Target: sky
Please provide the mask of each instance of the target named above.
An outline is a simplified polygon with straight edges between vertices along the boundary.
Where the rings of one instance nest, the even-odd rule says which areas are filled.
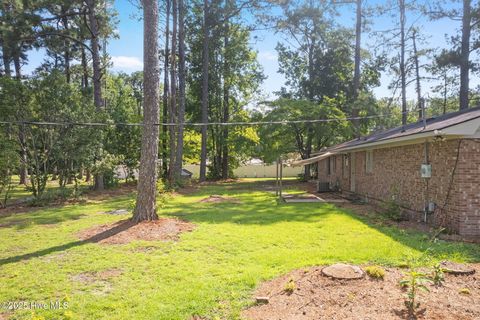
[[[120,71],[128,73],[143,69],[143,23],[139,18],[141,12],[128,0],[115,0],[114,5],[117,12],[119,23],[117,27],[118,39],[111,39],[108,44],[107,50],[111,58],[113,65],[110,71],[118,72]],[[258,60],[262,67],[267,78],[262,85],[263,96],[273,98],[275,92],[281,88],[285,80],[283,76],[278,73],[278,56],[275,49],[278,42],[284,42],[283,36],[270,30],[254,31],[251,36],[251,47],[258,52]],[[448,46],[444,34],[455,34],[460,26],[459,22],[448,20],[432,21],[418,14],[407,14],[407,26],[413,22],[420,27],[422,32],[428,39],[428,46],[442,48]],[[339,9],[340,13],[336,21],[343,26],[353,28],[355,24],[354,5],[344,5]],[[381,86],[374,89],[374,94],[379,98],[393,96],[388,86],[392,79],[390,75],[384,73],[381,79]],[[391,17],[386,16],[374,19],[374,23],[370,24],[370,29],[374,31],[387,30],[392,28],[394,22]],[[25,71],[31,72],[42,62],[44,51],[30,51],[28,65],[24,67]],[[362,47],[367,48],[372,46],[376,41],[365,32],[362,36]],[[428,93],[429,89],[436,81],[431,81],[423,83],[424,91]],[[412,84],[408,89],[408,97],[414,100],[415,92]],[[381,4],[385,1],[367,0],[368,5]]]

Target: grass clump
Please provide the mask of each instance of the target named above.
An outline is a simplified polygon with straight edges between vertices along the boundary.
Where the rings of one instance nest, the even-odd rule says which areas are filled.
[[[365,272],[372,278],[377,279],[382,279],[383,281],[385,274],[385,270],[382,268],[378,266],[369,266],[365,268]]]
[[[285,284],[284,289],[284,291],[288,294],[292,294],[295,290],[296,289],[296,285],[293,279],[291,279]]]

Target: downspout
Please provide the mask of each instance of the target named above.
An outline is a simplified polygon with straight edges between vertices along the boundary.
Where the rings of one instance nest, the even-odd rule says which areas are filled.
[[[425,178],[425,184],[426,188],[425,192],[424,211],[424,222],[427,223],[427,217],[429,205],[429,178]],[[424,162],[425,164],[429,164],[429,144],[428,140],[425,140],[424,147]]]
[[[425,191],[424,212],[424,219],[425,225],[427,222],[427,216],[429,208],[429,178],[425,178]],[[420,99],[420,104],[423,123],[424,127],[424,131],[425,130],[427,125],[426,121],[425,106],[425,101],[422,97],[422,99]],[[424,145],[424,162],[425,164],[429,164],[429,144],[428,139],[426,139]]]

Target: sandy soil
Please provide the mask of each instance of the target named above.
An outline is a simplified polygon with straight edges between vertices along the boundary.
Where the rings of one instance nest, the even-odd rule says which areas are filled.
[[[93,227],[82,231],[78,233],[78,237],[82,240],[92,242],[97,242],[105,244],[123,244],[128,243],[134,240],[142,240],[153,241],[157,240],[166,241],[170,240],[177,241],[180,233],[192,231],[194,228],[194,224],[177,219],[169,218],[162,218],[158,220],[143,222],[137,224],[129,220],[122,220],[112,224],[107,224]]]
[[[384,280],[378,280],[368,277],[358,280],[334,280],[321,274],[321,266],[308,269],[297,270],[274,280],[263,283],[256,291],[254,297],[269,297],[269,304],[257,305],[245,310],[242,315],[247,319],[265,320],[336,319],[380,319],[384,320],[393,319],[413,319],[408,315],[404,302],[406,291],[399,286],[399,281],[404,277],[405,269],[387,268]],[[476,270],[476,274],[459,276],[445,274],[445,282],[443,286],[439,287],[428,285],[430,292],[422,292],[419,296],[420,305],[416,318],[421,319],[444,320],[468,320],[480,319],[480,264],[472,265]],[[295,289],[289,294],[285,289],[286,284],[292,279],[295,283]],[[467,294],[459,291],[466,288],[470,292]]]

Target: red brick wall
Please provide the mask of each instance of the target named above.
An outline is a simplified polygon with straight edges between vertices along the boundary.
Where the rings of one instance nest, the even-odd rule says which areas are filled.
[[[428,143],[428,154],[429,162],[432,166],[432,178],[428,179],[421,178],[420,170],[421,164],[425,162],[425,149],[424,143],[404,146],[377,149],[373,150],[373,173],[366,173],[366,151],[351,152],[347,157],[355,157],[355,179],[356,193],[370,199],[387,200],[394,196],[396,201],[421,217],[426,199],[435,203],[437,207],[434,215],[429,217],[430,223],[447,227],[452,231],[465,236],[480,236],[480,139],[474,140],[453,140]],[[336,171],[328,175],[326,159],[319,162],[319,181],[326,181],[339,184],[341,189],[345,191],[350,191],[350,169],[342,164],[343,155],[336,155]],[[459,144],[460,148],[458,164],[456,158]],[[452,181],[452,173],[456,163],[455,175]],[[347,171],[346,175],[342,174],[343,170]]]

